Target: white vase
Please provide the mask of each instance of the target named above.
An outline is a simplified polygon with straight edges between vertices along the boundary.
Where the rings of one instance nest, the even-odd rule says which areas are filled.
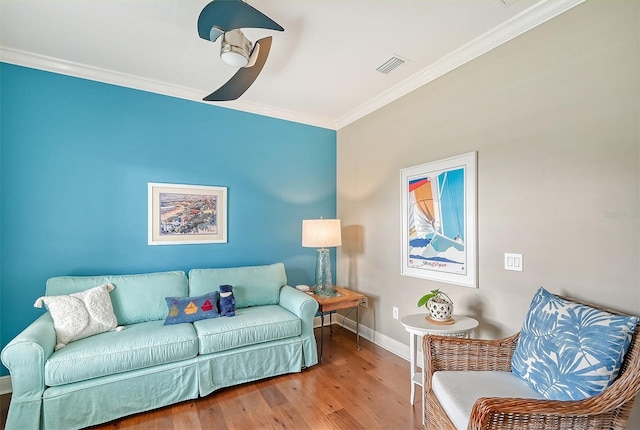
[[[427,303],[427,307],[430,313],[431,318],[435,320],[441,321],[445,321],[450,319],[453,313],[453,304],[450,300],[440,295],[430,299]]]

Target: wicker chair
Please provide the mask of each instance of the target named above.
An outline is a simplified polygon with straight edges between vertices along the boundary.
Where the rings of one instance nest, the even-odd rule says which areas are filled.
[[[491,429],[507,429],[620,430],[625,429],[637,394],[640,390],[640,344],[637,340],[640,333],[640,322],[635,330],[634,335],[617,379],[602,394],[578,401],[559,401],[516,398],[480,398],[474,403],[468,426],[468,430]],[[425,372],[424,394],[425,410],[425,422],[428,430],[457,430],[432,391],[432,377],[435,371],[446,370],[459,371],[474,370],[511,371],[511,359],[519,337],[518,333],[504,339],[492,340],[451,338],[432,335],[424,336],[423,341]],[[619,312],[577,300],[563,297],[574,302],[580,303],[618,315],[625,315]]]

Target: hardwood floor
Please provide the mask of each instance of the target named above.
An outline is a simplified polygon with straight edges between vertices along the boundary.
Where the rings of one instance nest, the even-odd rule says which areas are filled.
[[[119,419],[103,425],[92,427],[93,430],[125,430],[238,429],[244,430],[259,429],[333,429],[337,430],[366,429],[422,429],[420,413],[421,405],[418,392],[413,407],[409,402],[410,387],[409,362],[368,341],[361,338],[361,351],[356,351],[355,334],[339,326],[334,325],[333,334],[329,336],[329,327],[325,328],[324,358],[321,363],[297,374],[290,374],[220,390],[206,397]],[[319,328],[315,333],[319,340]]]
[[[10,401],[11,395],[7,394],[5,395],[0,396],[0,426],[3,430],[4,429],[6,425],[6,418]]]

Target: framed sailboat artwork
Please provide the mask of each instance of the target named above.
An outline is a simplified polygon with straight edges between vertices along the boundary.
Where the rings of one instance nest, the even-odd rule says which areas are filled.
[[[402,222],[402,275],[416,277],[477,288],[477,252],[476,151],[458,156],[407,168],[401,170]]]

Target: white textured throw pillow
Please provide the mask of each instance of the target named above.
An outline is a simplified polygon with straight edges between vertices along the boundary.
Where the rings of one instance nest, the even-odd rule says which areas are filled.
[[[114,313],[109,292],[116,288],[111,284],[105,284],[85,291],[68,295],[50,296],[44,296],[37,299],[34,306],[40,308],[45,304],[53,319],[57,338],[56,350],[60,349],[70,342],[115,329],[117,325],[117,319]]]

